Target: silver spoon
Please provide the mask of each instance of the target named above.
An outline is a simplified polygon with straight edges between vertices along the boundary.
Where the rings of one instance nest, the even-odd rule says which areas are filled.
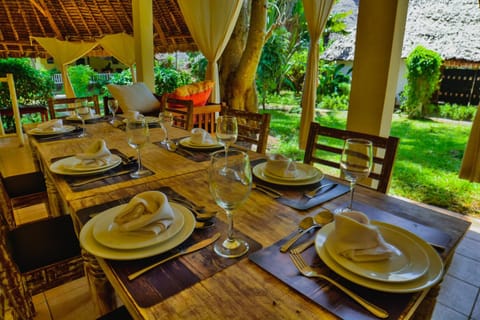
[[[194,157],[194,154],[191,152],[187,150],[178,148],[178,143],[177,143],[172,140],[168,140],[166,146],[167,146],[167,150],[181,154],[183,153],[184,154]]]
[[[299,239],[305,234],[311,230],[315,228],[323,226],[323,225],[332,221],[334,216],[331,211],[325,209],[316,214],[313,218],[309,217],[304,218],[300,223],[299,226],[301,230],[296,235],[291,238],[284,244],[280,248],[280,252],[287,252],[290,247]]]

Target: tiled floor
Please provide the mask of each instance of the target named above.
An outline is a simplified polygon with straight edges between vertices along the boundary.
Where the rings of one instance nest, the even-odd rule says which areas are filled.
[[[458,248],[450,268],[445,278],[432,319],[437,320],[465,320],[469,319],[480,320],[480,220],[473,220],[472,226]],[[90,298],[88,284],[85,277],[47,291],[35,296],[34,301],[37,312],[36,320],[66,320],[73,319],[91,320],[96,319],[93,304]],[[0,170],[6,176],[35,169],[29,158],[30,156],[28,146],[19,148],[14,139],[0,138]],[[18,214],[18,222],[26,222],[35,217],[38,213],[22,212]]]

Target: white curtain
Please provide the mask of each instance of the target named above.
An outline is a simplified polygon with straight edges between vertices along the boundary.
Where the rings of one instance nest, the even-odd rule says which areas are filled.
[[[97,46],[98,42],[72,42],[59,40],[54,38],[32,37],[35,40],[54,58],[56,64],[61,67],[62,78],[64,83],[65,93],[67,97],[76,97],[68,75],[67,69],[68,65],[87,54],[90,51]]]
[[[136,78],[133,66],[135,62],[134,37],[130,35],[123,33],[107,35],[97,41],[104,49],[121,62],[129,67],[132,75],[133,82],[136,82]]]
[[[186,23],[193,38],[202,53],[208,61],[206,76],[206,80],[213,80],[215,84],[211,94],[210,101],[214,103],[220,103],[220,97],[218,67],[217,62],[224,50],[234,28],[244,0],[177,0]]]
[[[333,5],[334,0],[303,0],[304,12],[310,36],[310,45],[308,54],[308,58],[301,105],[302,106],[302,110],[300,126],[299,145],[301,149],[305,149],[310,124],[314,119],[314,112],[316,101],[316,91],[318,84],[318,71],[319,49],[318,43],[324,29],[331,10]]]
[[[465,151],[460,170],[459,177],[473,182],[480,182],[480,113],[477,108],[476,116],[473,122],[468,142]]]

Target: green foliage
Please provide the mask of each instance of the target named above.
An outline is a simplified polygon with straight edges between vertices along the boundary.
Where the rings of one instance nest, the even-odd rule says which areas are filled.
[[[472,121],[474,118],[477,111],[478,107],[468,106],[463,106],[455,104],[452,105],[448,104],[443,105],[438,105],[438,116],[442,118],[453,119],[453,120]]]
[[[348,110],[349,99],[349,95],[325,95],[320,98],[317,102],[318,102],[318,107],[322,109],[339,110]]]
[[[406,62],[407,72],[407,79],[408,81],[404,91],[405,97],[404,103],[401,107],[408,114],[410,118],[423,118],[426,114],[425,106],[430,103],[433,93],[438,89],[440,80],[441,73],[440,69],[442,64],[442,60],[439,54],[433,51],[427,49],[421,46],[417,46],[410,54],[407,58]]]
[[[123,85],[132,84],[133,81],[132,78],[131,70],[130,69],[126,69],[119,73],[114,73],[110,79],[110,83],[119,85]]]
[[[199,52],[188,52],[187,54],[189,58],[188,59],[190,67],[190,72],[193,78],[195,78],[195,81],[201,81],[205,79],[206,71],[206,70],[208,63],[207,59]]]
[[[317,88],[317,99],[320,100],[325,96],[341,97],[346,96],[348,101],[350,90],[350,84],[351,80],[350,76],[351,70],[343,71],[346,65],[334,62],[330,62],[328,63],[322,63],[319,68],[319,84]]]
[[[12,73],[14,78],[17,99],[20,104],[41,104],[46,105],[48,98],[52,95],[53,87],[53,82],[48,72],[42,71],[35,69],[30,60],[26,58],[21,59],[11,58],[6,59],[0,59],[0,77],[5,77],[7,73]],[[10,107],[11,105],[10,94],[7,83],[2,82],[0,85],[0,107]]]
[[[95,71],[88,65],[77,65],[68,67],[68,74],[74,90],[76,97],[83,97],[90,96],[93,94],[90,89],[90,80],[95,76]]]
[[[160,95],[174,91],[178,87],[187,84],[192,83],[193,79],[189,73],[181,70],[177,70],[172,67],[167,66],[167,67],[158,64],[154,66],[155,82],[155,93]]]

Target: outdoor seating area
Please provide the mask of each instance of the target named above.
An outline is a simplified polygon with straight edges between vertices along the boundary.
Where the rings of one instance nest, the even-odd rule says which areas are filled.
[[[19,105],[13,73],[0,74],[0,81],[8,84],[10,108],[0,110],[0,116],[12,116],[16,133],[6,135],[0,118],[0,320],[239,319],[393,319],[480,320],[480,221],[454,208],[449,210],[392,194],[392,178],[403,143],[412,143],[392,129],[394,86],[390,72],[399,69],[398,63],[379,58],[401,56],[398,33],[409,3],[362,2],[362,14],[358,18],[355,74],[348,89],[350,95],[344,129],[324,126],[318,104],[329,103],[318,83],[322,76],[318,43],[324,34],[335,1],[305,1],[282,4],[274,15],[260,2],[187,0],[143,1],[64,2],[62,9],[47,0],[14,3],[17,11],[34,20],[28,27],[7,17],[0,17],[0,23],[17,32],[17,46],[0,45],[0,57],[48,57],[58,68],[63,82],[62,95],[43,93],[36,98],[47,102],[47,107]],[[300,23],[308,25],[299,37],[311,41],[296,59],[302,59],[302,89],[297,94],[298,104],[287,111],[295,114],[295,124],[281,129],[272,125],[276,113],[266,109],[267,80],[261,88],[257,71],[265,41],[273,30],[264,29],[283,10],[298,10]],[[86,64],[91,56],[109,57],[108,70],[114,59],[124,65],[127,72],[113,76],[95,93],[77,95],[71,79],[79,78],[68,66]],[[157,52],[199,52],[190,56],[190,74],[163,75]],[[472,128],[459,178],[479,182],[477,128]],[[245,34],[244,50],[229,42]],[[272,74],[268,90],[281,92]],[[278,147],[279,137],[297,144]],[[373,30],[365,15],[380,23]],[[36,121],[26,120],[29,113],[37,113]],[[370,36],[382,46],[371,46]],[[281,76],[295,86],[286,73]]]

